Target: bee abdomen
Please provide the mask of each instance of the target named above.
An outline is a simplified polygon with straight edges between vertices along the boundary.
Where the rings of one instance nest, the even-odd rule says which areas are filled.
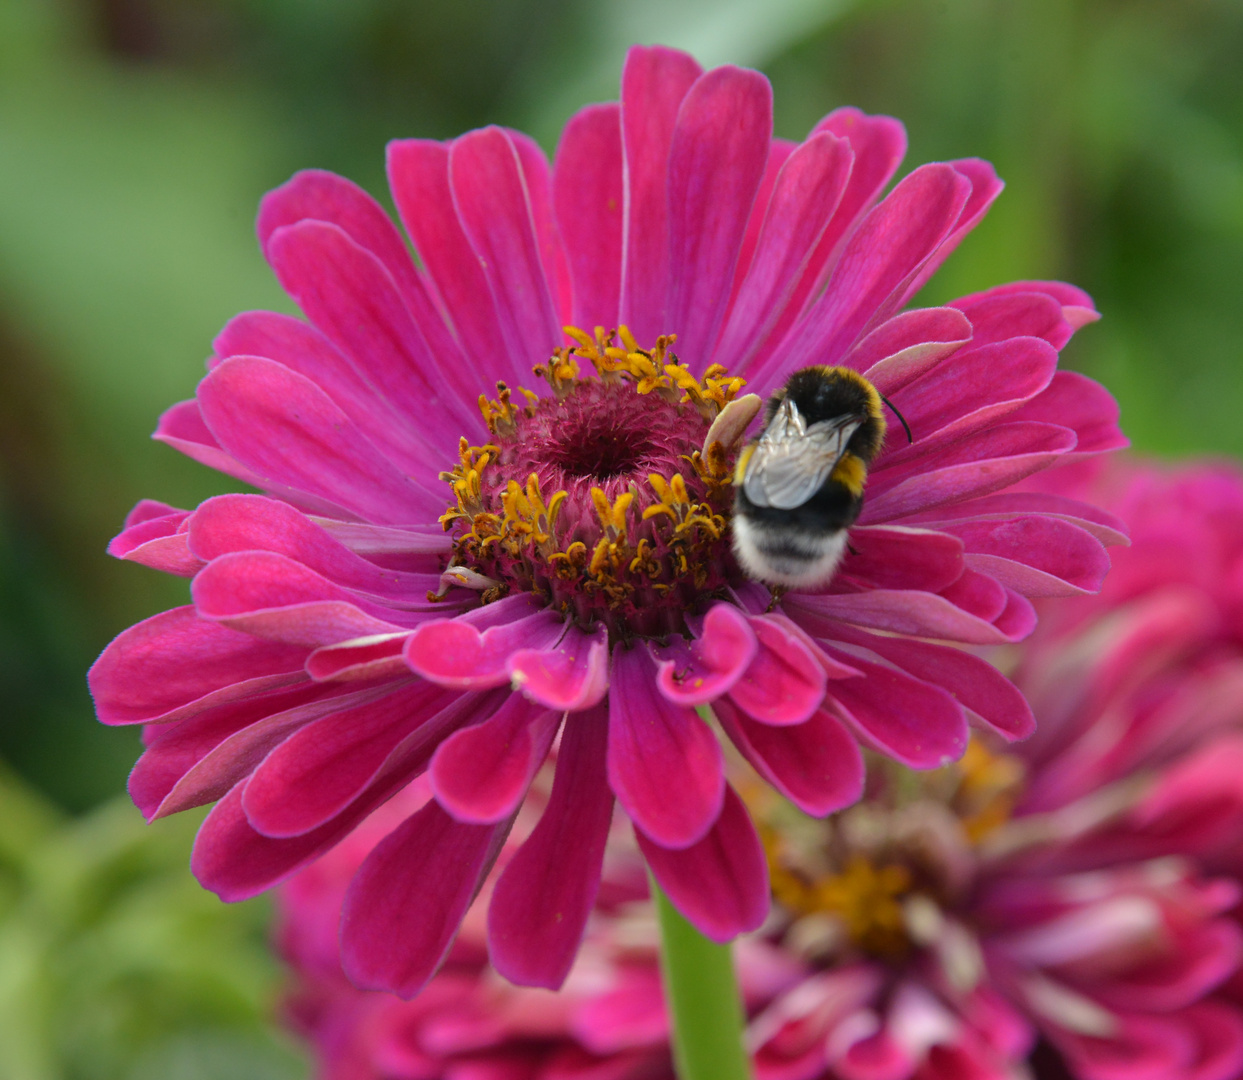
[[[744,517],[757,526],[761,525],[774,531],[813,534],[847,528],[854,523],[862,508],[862,498],[855,495],[841,483],[830,479],[803,505],[787,509],[757,506],[748,499],[742,487],[737,488],[735,511],[736,517]]]
[[[785,527],[774,528],[746,516],[736,516],[733,522],[734,552],[745,572],[753,578],[773,584],[794,588],[809,588],[823,583],[831,578],[846,549],[848,530],[840,528],[811,532]]]

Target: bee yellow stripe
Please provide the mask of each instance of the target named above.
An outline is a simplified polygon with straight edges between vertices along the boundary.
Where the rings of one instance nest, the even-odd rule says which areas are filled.
[[[831,480],[841,484],[856,498],[861,497],[866,478],[867,470],[866,464],[857,455],[850,453],[845,453],[841,458],[831,474]]]
[[[755,444],[751,444],[744,447],[737,460],[735,471],[734,480],[734,485],[742,485],[748,463],[755,450]]]

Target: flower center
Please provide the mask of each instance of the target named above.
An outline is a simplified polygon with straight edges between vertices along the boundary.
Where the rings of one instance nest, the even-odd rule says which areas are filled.
[[[730,453],[717,441],[705,445],[713,421],[744,385],[715,364],[699,380],[676,360],[673,336],[661,336],[652,350],[640,349],[624,326],[611,334],[598,327],[594,338],[574,328],[565,328],[577,345],[560,349],[534,373],[547,381],[554,393],[545,399],[519,387],[524,403],[515,402],[510,388],[500,383],[496,400],[480,396],[480,407],[493,439],[483,446],[461,445],[459,465],[440,477],[452,485],[455,500],[440,520],[455,537],[451,567],[473,572],[475,583],[485,586],[484,602],[516,590],[534,593],[585,628],[603,622],[613,638],[660,637],[683,630],[685,615],[700,608],[738,576],[726,536],[732,502]]]
[[[918,774],[880,760],[868,771],[876,785],[863,802],[827,821],[809,820],[770,794],[757,792],[758,810],[775,900],[788,921],[793,946],[814,955],[836,957],[847,951],[893,961],[934,940],[944,923],[941,912],[958,907],[974,883],[979,846],[1007,823],[1023,781],[1023,767],[1016,758],[990,752],[977,736],[960,762],[933,772]]]

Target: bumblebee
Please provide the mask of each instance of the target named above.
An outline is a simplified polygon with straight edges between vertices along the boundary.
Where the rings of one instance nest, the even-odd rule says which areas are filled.
[[[869,382],[855,371],[842,367],[814,366],[797,371],[767,402],[763,434],[743,448],[736,465],[733,544],[736,557],[749,576],[774,586],[805,589],[823,585],[832,577],[848,546],[848,529],[861,513],[867,469],[881,449],[887,432],[881,404],[889,404]],[[896,411],[910,439],[910,429]]]

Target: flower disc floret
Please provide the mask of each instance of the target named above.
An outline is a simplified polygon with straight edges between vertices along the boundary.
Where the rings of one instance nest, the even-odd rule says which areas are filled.
[[[675,336],[661,336],[651,351],[640,349],[625,327],[611,334],[597,327],[595,340],[572,327],[566,330],[579,344],[562,348],[534,372],[546,379],[553,393],[542,398],[520,387],[525,403],[517,405],[509,388],[501,383],[494,401],[481,396],[480,407],[492,439],[482,446],[461,445],[459,464],[440,477],[452,485],[455,502],[440,519],[454,538],[452,566],[468,568],[492,581],[484,599],[496,599],[513,591],[530,592],[586,630],[601,622],[615,640],[685,633],[687,614],[698,614],[739,575],[729,554],[727,532],[731,502],[732,456],[719,441],[705,442],[713,422],[744,384],[717,366],[696,379],[671,351]]]

